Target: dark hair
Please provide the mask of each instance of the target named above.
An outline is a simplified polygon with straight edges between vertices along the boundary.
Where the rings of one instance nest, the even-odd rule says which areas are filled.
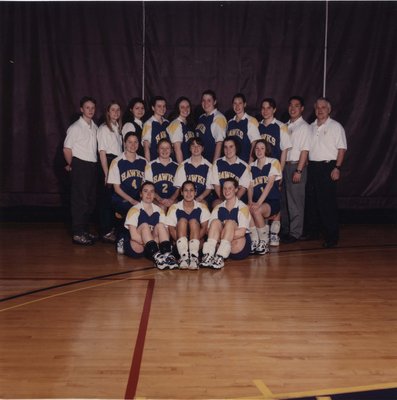
[[[135,119],[131,111],[137,103],[142,103],[145,109],[145,103],[143,99],[138,97],[134,97],[133,99],[132,97],[128,104],[124,114],[123,117],[123,124],[127,123],[128,122],[134,122]]]
[[[223,180],[222,189],[224,185],[227,182],[232,182],[235,188],[238,188],[239,185],[237,180],[235,178],[231,177],[228,177]]]
[[[171,147],[171,152],[172,150],[172,145],[171,141],[167,138],[161,138],[157,144],[157,149],[159,149],[160,145],[163,143],[168,143]]]
[[[232,141],[234,143],[236,150],[236,155],[238,156],[240,154],[241,150],[241,146],[239,140],[234,136],[228,136],[224,139],[223,144],[227,141]],[[223,146],[221,147],[223,148]]]
[[[144,187],[150,185],[154,187],[155,187],[154,183],[150,181],[144,181],[140,187],[139,189],[139,193],[142,194],[143,190]]]
[[[273,98],[267,97],[269,98],[264,98],[261,103],[261,108],[264,102],[268,102],[271,107],[275,109],[276,107],[276,102]]]
[[[208,89],[204,91],[203,92],[201,97],[203,97],[205,95],[210,95],[213,99],[215,101],[217,100],[216,95],[216,94],[213,90],[209,89]]]
[[[195,141],[196,143],[197,144],[201,146],[204,147],[204,145],[203,141],[201,137],[194,137],[190,139],[189,138],[188,145],[189,150],[190,148]]]
[[[96,106],[96,101],[93,97],[87,96],[85,96],[80,99],[80,107],[84,107],[82,106],[87,102],[91,102],[95,104]]]
[[[255,150],[258,143],[261,143],[265,145],[265,155],[266,157],[270,157],[272,152],[272,147],[270,143],[263,139],[258,139],[260,140],[257,140],[253,148],[253,157],[256,161],[257,158],[255,154]]]
[[[289,104],[292,100],[296,100],[299,101],[301,106],[304,107],[304,101],[303,97],[295,95],[289,98],[288,102]]]
[[[245,95],[241,93],[238,93],[234,95],[232,100],[232,104],[236,98],[239,98],[243,100],[243,103],[246,103],[246,99]]]
[[[186,185],[191,184],[194,188],[195,192],[196,191],[196,187],[194,182],[190,180],[186,180],[182,185],[181,188],[181,192],[183,191]]]
[[[126,133],[123,140],[124,140],[124,143],[126,143],[128,138],[132,136],[136,137],[136,138],[138,142],[139,145],[139,137],[137,133],[132,131]]]
[[[156,96],[151,99],[150,106],[153,107],[155,106],[157,101],[162,101],[166,102],[166,99],[162,96]]]

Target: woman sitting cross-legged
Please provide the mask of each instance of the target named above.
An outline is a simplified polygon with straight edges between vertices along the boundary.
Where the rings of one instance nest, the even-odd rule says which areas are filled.
[[[146,256],[148,258],[154,261],[155,265],[158,269],[174,268],[178,266],[175,258],[171,253],[171,244],[167,227],[165,224],[165,215],[163,210],[153,203],[155,196],[155,188],[152,182],[144,182],[140,189],[141,202],[131,208],[127,215],[124,228],[128,229],[120,238],[117,243],[117,252],[135,258]]]
[[[223,183],[222,192],[225,199],[222,203],[215,207],[211,214],[209,223],[208,238],[203,247],[203,256],[200,267],[210,267],[219,269],[224,267],[224,260],[229,257],[233,259],[244,259],[249,255],[251,246],[251,240],[249,235],[250,217],[248,206],[237,198],[238,186],[238,182],[233,178],[226,178]]]
[[[167,224],[171,236],[175,241],[180,256],[179,265],[179,269],[199,269],[199,261],[198,261],[200,245],[207,231],[208,221],[210,218],[210,213],[207,207],[204,203],[200,203],[195,200],[196,190],[193,181],[186,181],[182,184],[181,193],[183,200],[171,206],[167,215]]]

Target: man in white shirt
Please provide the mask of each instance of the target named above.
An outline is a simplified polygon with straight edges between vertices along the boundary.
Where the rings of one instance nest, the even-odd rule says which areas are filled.
[[[314,107],[317,119],[311,125],[311,145],[309,155],[308,178],[308,202],[307,206],[308,218],[308,234],[314,236],[319,235],[319,228],[323,229],[325,241],[322,247],[329,248],[337,245],[339,238],[339,229],[336,190],[336,186],[337,182],[340,178],[341,170],[347,146],[345,131],[341,124],[331,118],[330,119],[331,105],[328,99],[321,97],[316,100]]]
[[[307,122],[303,119],[302,114],[304,110],[304,101],[302,97],[298,96],[292,96],[289,100],[289,111],[290,119],[287,124],[292,147],[288,150],[285,167],[283,171],[283,182],[281,216],[281,225],[282,237],[281,241],[284,243],[292,243],[298,241],[302,235],[304,219],[305,201],[305,188],[307,177],[307,159],[310,148],[310,128]]]
[[[89,219],[95,209],[97,173],[97,127],[93,120],[95,112],[96,103],[95,99],[88,97],[83,97],[80,101],[80,110],[82,114],[80,118],[68,128],[63,151],[67,164],[65,168],[71,175],[71,207],[72,225],[73,243],[83,245],[93,245],[95,236],[89,233],[88,229]]]

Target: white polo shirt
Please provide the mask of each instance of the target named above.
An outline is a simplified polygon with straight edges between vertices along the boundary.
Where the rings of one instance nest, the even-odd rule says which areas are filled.
[[[91,126],[81,117],[68,128],[66,138],[64,142],[64,147],[72,150],[72,156],[80,159],[84,161],[97,162],[97,130],[98,128],[95,123],[91,120]]]
[[[301,151],[310,151],[310,127],[308,123],[300,116],[296,121],[287,123],[288,127],[288,133],[291,141],[292,147],[288,150],[286,162],[295,162],[299,161]]]
[[[347,144],[345,131],[341,124],[329,117],[326,122],[319,126],[317,124],[317,118],[311,125],[311,145],[309,155],[309,161],[322,161],[337,160],[338,149],[347,149]]]
[[[97,132],[98,147],[98,151],[104,151],[108,154],[112,154],[118,157],[122,152],[122,137],[119,132],[119,128],[117,124],[112,126],[113,130],[110,130],[106,123],[103,123],[99,128]]]

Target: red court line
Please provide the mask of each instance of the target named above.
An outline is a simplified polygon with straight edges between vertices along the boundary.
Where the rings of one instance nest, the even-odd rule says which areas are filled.
[[[145,340],[149,318],[151,305],[154,289],[155,279],[149,279],[147,289],[146,296],[143,308],[137,337],[129,376],[126,390],[125,395],[125,399],[131,400],[135,398],[139,377],[140,369],[143,353]]]

